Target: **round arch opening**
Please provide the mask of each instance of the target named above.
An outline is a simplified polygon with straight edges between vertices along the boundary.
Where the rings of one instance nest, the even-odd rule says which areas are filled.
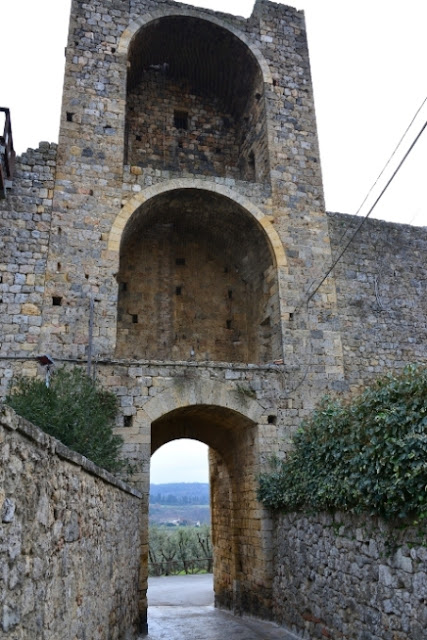
[[[281,357],[280,319],[276,263],[269,241],[261,225],[242,207],[228,198],[214,192],[197,189],[178,189],[160,194],[145,202],[133,213],[122,233],[118,279],[118,303],[116,357],[180,361],[208,361],[265,363]]]
[[[211,502],[211,522],[214,565],[214,588],[216,605],[239,610],[242,604],[242,597],[248,601],[257,599],[255,573],[258,581],[265,572],[264,587],[269,580],[263,547],[264,543],[260,526],[256,496],[258,461],[256,444],[257,440],[258,425],[246,416],[234,410],[216,405],[192,405],[171,411],[153,422],[151,426],[151,454],[166,443],[182,438],[191,438],[209,445],[209,471]]]
[[[188,15],[171,15],[153,20],[141,28],[132,39],[128,53],[125,164],[143,167],[146,172],[161,170],[226,177],[253,182],[266,182],[269,174],[266,116],[263,92],[263,74],[257,60],[247,45],[229,30],[211,21]]]

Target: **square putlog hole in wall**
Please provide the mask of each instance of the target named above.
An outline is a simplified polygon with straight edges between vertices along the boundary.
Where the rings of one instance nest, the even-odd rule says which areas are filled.
[[[128,427],[126,428],[132,427],[133,421],[133,416],[131,415],[125,415],[123,421],[124,427]]]
[[[62,297],[58,296],[53,296],[52,299],[52,306],[61,306],[62,304]]]
[[[175,128],[183,130],[188,130],[188,111],[176,110],[174,112],[174,124]]]

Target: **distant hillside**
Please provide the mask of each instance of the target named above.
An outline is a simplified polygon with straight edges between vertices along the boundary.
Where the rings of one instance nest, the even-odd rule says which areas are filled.
[[[164,525],[168,526],[181,524],[182,525],[194,526],[198,524],[210,524],[210,509],[209,505],[170,505],[150,504],[149,515],[149,521],[150,525]]]
[[[209,483],[168,483],[166,484],[150,484],[150,504],[167,505],[209,505],[210,501]]]

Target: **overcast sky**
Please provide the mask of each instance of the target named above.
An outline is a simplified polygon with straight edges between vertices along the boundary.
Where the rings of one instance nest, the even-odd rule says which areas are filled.
[[[427,36],[427,0],[333,0],[294,0],[286,3],[305,11],[311,62],[327,210],[348,213],[355,213],[427,94]],[[2,31],[0,39],[1,68],[0,105],[11,109],[15,149],[20,153],[44,140],[57,142],[66,39],[70,0],[15,0],[3,3],[0,12]],[[426,131],[372,216],[422,226],[427,225],[426,187],[427,137]],[[252,0],[196,0],[190,4],[247,16],[252,12]],[[427,118],[427,105],[423,106],[403,148],[398,154],[370,199],[371,203]],[[194,458],[207,460],[205,452],[187,455],[186,470],[192,469]],[[204,476],[190,475],[184,479],[206,481],[206,462]],[[152,481],[165,482],[163,474]],[[183,455],[174,454],[175,459],[183,459]],[[367,213],[367,204],[360,213]],[[174,477],[170,481],[183,479]]]

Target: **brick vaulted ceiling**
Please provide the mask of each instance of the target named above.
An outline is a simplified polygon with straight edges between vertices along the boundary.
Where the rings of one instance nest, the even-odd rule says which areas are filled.
[[[155,68],[172,78],[187,81],[189,93],[214,96],[222,102],[223,108],[235,117],[242,113],[253,90],[255,80],[259,78],[260,71],[257,62],[248,48],[234,35],[222,28],[205,20],[180,16],[170,16],[154,21],[139,31],[131,45],[129,54],[128,91],[132,91],[138,84],[146,72]]]

